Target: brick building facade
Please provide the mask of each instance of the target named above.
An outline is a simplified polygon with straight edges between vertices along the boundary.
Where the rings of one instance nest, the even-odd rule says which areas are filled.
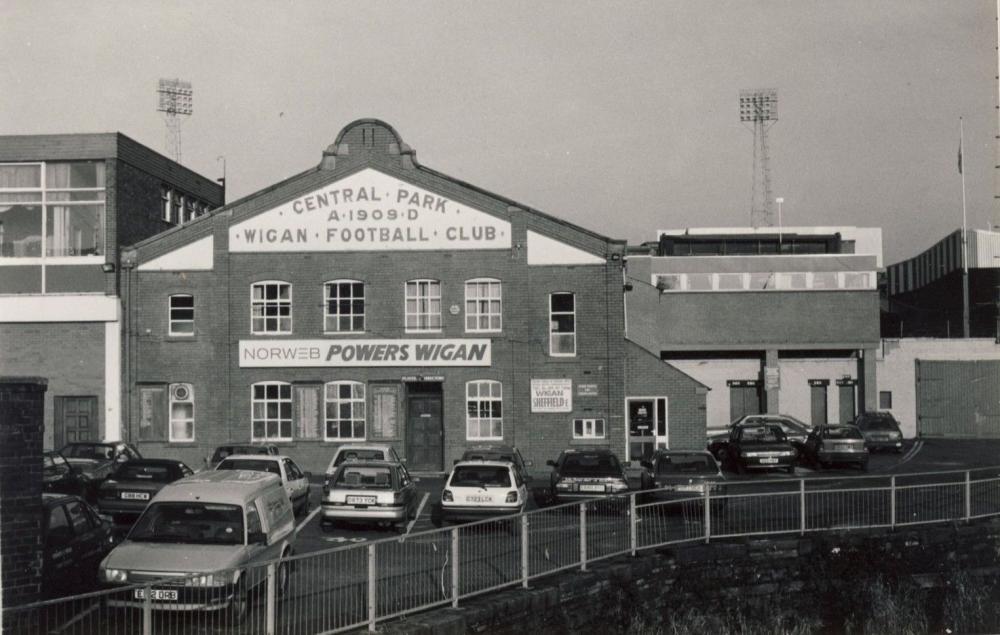
[[[536,466],[570,446],[604,445],[624,457],[629,452],[624,412],[632,395],[654,398],[644,412],[662,411],[660,445],[699,446],[704,438],[704,386],[624,339],[623,268],[625,245],[422,166],[390,125],[374,120],[360,120],[348,125],[325,151],[318,166],[229,205],[178,230],[142,242],[123,255],[126,345],[125,351],[127,435],[148,455],[176,456],[195,466],[218,444],[231,441],[276,442],[310,470],[322,470],[338,444],[361,440],[393,443],[414,470],[442,471],[471,443],[515,443]]]

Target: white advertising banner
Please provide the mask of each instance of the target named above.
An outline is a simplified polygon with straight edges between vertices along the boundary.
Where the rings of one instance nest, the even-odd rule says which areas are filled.
[[[556,413],[572,412],[572,379],[531,379],[531,412],[543,413],[547,412]]]
[[[489,214],[466,206],[370,168],[366,169],[231,226],[229,232],[229,251],[234,252],[381,251],[483,249],[507,249],[511,247],[510,223]]]
[[[283,340],[239,340],[239,366],[250,368],[325,367],[414,367],[429,366],[454,367],[491,365],[491,339],[368,339],[346,340]]]

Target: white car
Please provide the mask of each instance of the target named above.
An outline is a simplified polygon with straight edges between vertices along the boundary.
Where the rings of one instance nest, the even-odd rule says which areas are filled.
[[[298,515],[307,511],[309,506],[309,473],[301,470],[290,457],[280,455],[230,455],[224,459],[216,466],[215,470],[248,470],[272,473],[280,477],[285,490],[292,504],[294,513]]]
[[[346,444],[339,447],[334,454],[326,471],[327,480],[333,476],[339,466],[347,460],[376,461],[385,461],[402,464],[404,463],[392,446],[387,444],[369,444]]]
[[[457,462],[445,484],[441,497],[440,522],[455,522],[472,521],[523,512],[527,501],[527,488],[520,472],[512,463],[505,461],[474,460]]]

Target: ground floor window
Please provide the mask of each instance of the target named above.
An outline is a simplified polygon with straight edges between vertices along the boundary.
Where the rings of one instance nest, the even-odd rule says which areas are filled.
[[[502,421],[502,387],[500,382],[489,380],[468,381],[466,385],[467,401],[467,440],[499,440],[503,438]]]
[[[601,439],[605,438],[605,419],[574,419],[573,424],[573,439]]]
[[[194,441],[194,394],[192,385],[187,383],[176,383],[169,386],[169,441],[175,442]]]
[[[879,408],[885,410],[892,409],[892,391],[879,391]]]
[[[326,440],[365,440],[365,384],[353,381],[327,382],[325,389]]]
[[[292,440],[292,408],[291,385],[283,382],[260,382],[252,385],[252,440]]]

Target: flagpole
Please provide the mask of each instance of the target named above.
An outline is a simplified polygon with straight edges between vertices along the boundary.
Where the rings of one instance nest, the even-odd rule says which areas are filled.
[[[963,305],[963,338],[970,338],[970,313],[968,267],[967,230],[966,191],[964,168],[964,122],[960,116],[960,134],[959,167],[962,185],[962,232],[961,236],[962,256],[962,283]]]

